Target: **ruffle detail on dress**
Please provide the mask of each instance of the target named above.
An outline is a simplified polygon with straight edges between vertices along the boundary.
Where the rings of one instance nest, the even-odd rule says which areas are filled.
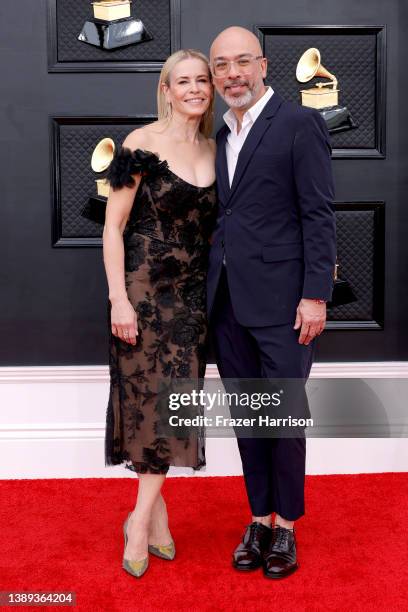
[[[130,148],[122,146],[116,150],[107,171],[105,178],[109,180],[110,184],[113,189],[117,189],[126,186],[130,187],[134,186],[135,181],[132,175],[140,173],[143,174],[156,175],[161,174],[168,169],[167,161],[161,161],[157,154],[146,150],[138,149],[132,151]]]

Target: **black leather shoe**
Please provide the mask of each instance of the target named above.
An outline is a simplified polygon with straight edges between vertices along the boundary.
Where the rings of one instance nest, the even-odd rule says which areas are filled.
[[[274,579],[285,577],[292,573],[298,568],[296,552],[296,547],[295,532],[280,526],[275,526],[272,530],[272,536],[269,548],[264,554],[263,559],[263,569],[265,577]]]
[[[268,548],[271,539],[272,529],[259,522],[252,522],[246,529],[242,541],[234,551],[232,564],[235,569],[246,571],[254,570],[258,568],[262,565],[262,558],[263,554]]]

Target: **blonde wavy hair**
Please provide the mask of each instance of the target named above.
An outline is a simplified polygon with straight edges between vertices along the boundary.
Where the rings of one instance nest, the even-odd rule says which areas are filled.
[[[208,58],[201,51],[194,49],[183,49],[175,52],[167,58],[161,71],[157,91],[157,97],[158,119],[170,119],[171,115],[171,106],[167,103],[165,94],[162,87],[163,82],[169,87],[171,72],[177,63],[183,60],[193,58],[201,60],[206,64],[212,88],[212,98],[209,106],[202,118],[199,129],[202,134],[207,138],[211,136],[213,130],[214,114],[214,91]]]

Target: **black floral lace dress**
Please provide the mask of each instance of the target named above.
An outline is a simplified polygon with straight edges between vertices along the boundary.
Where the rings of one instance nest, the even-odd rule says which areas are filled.
[[[139,149],[134,150],[121,146],[115,153],[106,175],[113,189],[134,185],[132,174],[142,173],[142,177],[123,236],[125,255],[125,284],[128,297],[137,314],[139,332],[135,345],[124,342],[111,332],[111,305],[108,300],[110,389],[106,420],[105,447],[105,465],[123,464],[131,470],[141,473],[166,473],[170,465],[191,467],[197,470],[205,465],[204,432],[198,428],[187,437],[163,436],[158,425],[160,418],[158,403],[160,387],[164,381],[175,378],[201,379],[205,376],[207,337],[206,297],[206,279],[210,237],[214,227],[216,214],[216,186],[197,187],[176,176],[155,153]]]

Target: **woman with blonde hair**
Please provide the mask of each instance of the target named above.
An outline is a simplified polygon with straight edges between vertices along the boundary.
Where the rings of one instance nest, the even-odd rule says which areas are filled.
[[[138,474],[139,483],[136,504],[123,525],[125,545],[122,567],[134,576],[141,577],[148,567],[149,553],[170,560],[175,557],[175,545],[169,530],[167,512],[161,489],[170,465],[191,467],[196,471],[205,465],[204,438],[200,429],[185,436],[167,435],[162,433],[163,418],[160,389],[174,378],[202,379],[205,373],[207,328],[206,309],[206,276],[210,238],[216,217],[215,143],[210,137],[212,130],[214,92],[207,58],[199,51],[188,49],[173,53],[164,64],[158,86],[158,120],[128,134],[117,150],[107,172],[110,188],[103,233],[103,257],[109,288],[108,314],[110,335],[109,346],[110,390],[106,422],[105,465],[121,464]]]

